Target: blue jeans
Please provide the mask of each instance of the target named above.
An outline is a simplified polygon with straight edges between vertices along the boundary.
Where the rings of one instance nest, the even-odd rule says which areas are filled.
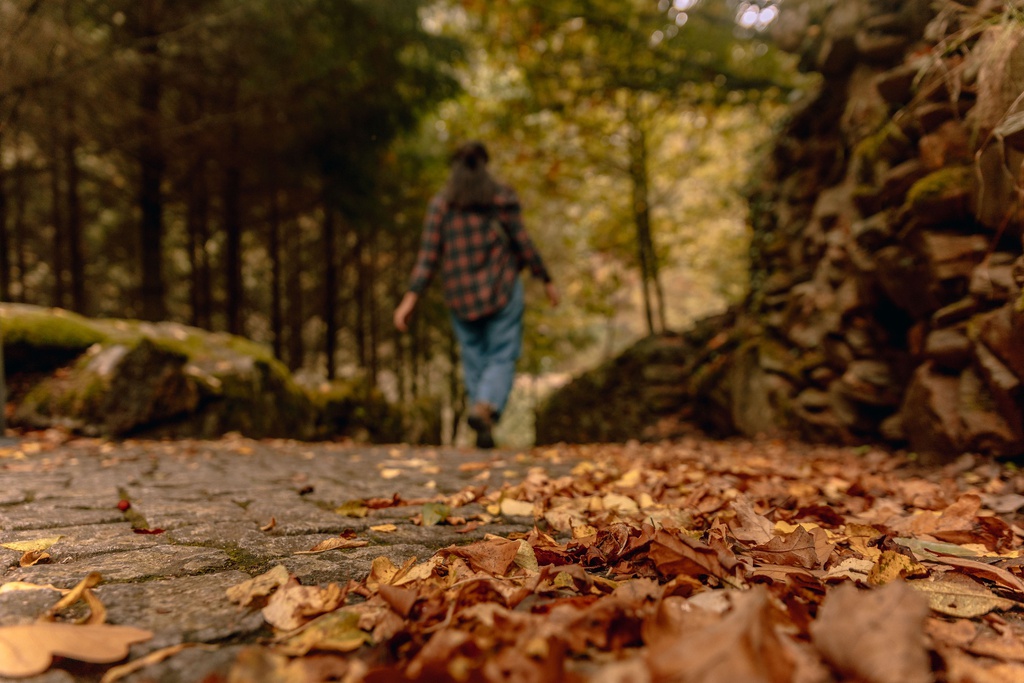
[[[524,303],[524,287],[520,278],[516,283],[508,304],[501,310],[487,317],[471,321],[462,320],[453,315],[452,320],[455,334],[460,347],[465,385],[471,406],[482,401],[494,407],[499,416],[505,408],[513,383],[516,365],[521,353],[522,343]]]

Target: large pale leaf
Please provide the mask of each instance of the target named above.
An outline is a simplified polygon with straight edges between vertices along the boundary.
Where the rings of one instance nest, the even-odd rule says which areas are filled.
[[[149,631],[131,627],[100,624],[78,625],[53,622],[38,622],[30,624],[0,627],[0,675],[14,677],[25,677],[41,674],[48,669],[55,655],[89,663],[111,663],[127,657],[129,645],[147,640],[154,635]]]

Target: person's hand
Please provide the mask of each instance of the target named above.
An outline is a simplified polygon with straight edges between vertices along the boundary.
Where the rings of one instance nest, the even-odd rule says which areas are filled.
[[[393,316],[393,321],[395,326],[399,331],[404,333],[408,331],[409,320],[418,300],[418,295],[413,292],[407,292],[404,296],[395,310]]]
[[[545,293],[552,307],[557,307],[560,302],[560,294],[556,285],[552,282],[545,283]]]

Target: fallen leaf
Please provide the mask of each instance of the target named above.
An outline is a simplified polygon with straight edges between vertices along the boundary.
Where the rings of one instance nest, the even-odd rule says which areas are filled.
[[[504,576],[513,564],[519,554],[520,548],[519,542],[498,538],[492,538],[487,540],[475,542],[465,546],[445,548],[445,552],[465,559],[476,569],[487,572],[496,576]]]
[[[433,526],[445,521],[451,515],[451,510],[447,505],[440,503],[426,503],[421,507],[422,523],[423,526]]]
[[[226,595],[230,601],[238,603],[242,606],[247,606],[258,599],[267,597],[290,580],[290,572],[282,565],[278,565],[263,574],[226,589]]]
[[[47,563],[50,559],[50,555],[44,551],[30,551],[23,554],[19,561],[19,567],[25,567],[34,566],[43,563]]]
[[[1008,610],[1019,604],[1014,601],[997,596],[984,586],[966,576],[952,573],[935,576],[932,580],[909,581],[908,585],[926,594],[932,610],[942,614],[963,618],[973,618],[982,616],[994,610]]]
[[[732,568],[736,565],[736,561],[722,554],[703,543],[684,534],[677,535],[664,530],[658,530],[655,535],[650,547],[649,556],[659,573],[668,580],[680,575],[700,576],[707,575],[722,578],[728,577]]]
[[[881,555],[868,574],[868,582],[875,585],[883,585],[901,578],[919,577],[928,575],[928,571],[925,567],[908,556],[894,550],[886,550]]]
[[[348,592],[333,582],[324,587],[314,586],[303,586],[292,580],[277,590],[271,597],[262,611],[265,620],[280,631],[291,631],[297,629],[321,614],[334,611],[343,604]]]
[[[819,567],[822,561],[817,554],[815,537],[800,526],[794,532],[785,535],[773,537],[768,543],[757,546],[750,550],[750,555],[756,559],[768,564],[796,566],[811,569]]]
[[[50,620],[54,619],[57,614],[78,602],[90,594],[90,589],[98,585],[102,577],[98,572],[91,572],[74,587],[46,612],[43,618]]]
[[[118,626],[102,624],[77,625],[43,621],[30,624],[0,627],[0,675],[14,677],[26,677],[41,674],[49,668],[54,656],[58,656],[89,663],[101,664],[119,661],[127,656],[131,644],[143,642],[151,638],[153,634],[149,631],[126,626]]]
[[[25,541],[19,541],[0,544],[0,546],[15,551],[24,553],[39,552],[47,550],[63,538],[63,536],[45,538]]]
[[[370,543],[366,540],[337,537],[323,540],[312,548],[306,551],[297,551],[293,554],[299,555],[316,554],[337,549],[347,549],[367,546]]]
[[[314,650],[340,652],[353,652],[371,640],[368,634],[359,627],[360,614],[343,608],[322,615],[311,621],[299,632],[278,643],[275,649],[284,654],[295,657],[303,656]]]
[[[534,504],[527,501],[521,501],[509,498],[502,498],[499,504],[499,513],[505,516],[511,516],[530,517],[534,516]]]
[[[65,593],[69,591],[57,588],[51,584],[43,585],[34,584],[27,582],[14,581],[0,584],[0,595],[7,592],[20,591],[49,590]]]
[[[266,532],[271,530],[276,527],[277,522],[275,517],[271,517],[270,521],[265,525],[260,527],[260,530]]]
[[[369,529],[376,532],[381,533],[388,533],[395,532],[398,528],[396,525],[388,523],[388,524],[370,526]]]
[[[113,667],[105,672],[99,683],[115,683],[136,672],[164,661],[185,650],[197,647],[209,652],[215,651],[218,647],[194,643],[181,643],[154,651],[140,658],[131,661],[125,664]]]
[[[362,500],[350,500],[335,509],[335,512],[342,515],[355,518],[361,518],[366,517],[369,513],[369,509]]]
[[[902,581],[895,581],[882,587],[870,590],[860,590],[849,584],[840,585],[828,594],[816,620],[810,624],[811,640],[825,660],[843,675],[865,683],[931,683],[933,679],[930,661],[925,642],[924,627],[929,612],[928,601]]]
[[[402,470],[395,468],[385,468],[380,471],[380,475],[382,479],[388,480],[396,478],[402,474]]]

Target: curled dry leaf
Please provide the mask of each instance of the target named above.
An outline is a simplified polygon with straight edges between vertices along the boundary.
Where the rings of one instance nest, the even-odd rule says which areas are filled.
[[[265,525],[260,527],[260,530],[266,532],[271,530],[275,528],[277,523],[275,517],[271,517],[270,521]]]
[[[77,625],[44,621],[24,625],[0,627],[0,675],[14,677],[25,677],[41,674],[48,669],[54,656],[64,657],[84,662],[101,664],[119,661],[127,656],[130,645],[148,640],[153,634],[149,631],[126,626],[118,626],[101,624]]]
[[[50,559],[50,555],[44,551],[28,551],[23,554],[19,561],[19,567],[27,567],[39,564],[48,563]]]

